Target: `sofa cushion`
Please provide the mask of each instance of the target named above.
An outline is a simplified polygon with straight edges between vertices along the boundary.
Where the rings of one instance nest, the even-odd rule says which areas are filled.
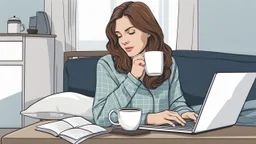
[[[189,105],[197,105],[202,103],[212,80],[213,75],[217,72],[256,72],[256,56],[241,55],[235,54],[231,54],[215,52],[201,51],[187,51],[174,51],[173,56],[177,63],[179,68],[180,80],[181,86],[188,104]],[[256,86],[255,81],[247,98],[249,100],[256,99]]]

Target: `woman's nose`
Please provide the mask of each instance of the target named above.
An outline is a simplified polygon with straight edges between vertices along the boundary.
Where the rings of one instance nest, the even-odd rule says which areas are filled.
[[[126,38],[128,37],[123,37],[122,40],[121,40],[123,45],[127,45],[130,41]]]

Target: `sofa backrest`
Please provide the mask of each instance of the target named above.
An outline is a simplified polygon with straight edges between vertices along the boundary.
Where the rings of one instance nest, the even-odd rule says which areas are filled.
[[[74,59],[70,59],[64,64],[63,85],[63,91],[65,92],[69,91],[70,92],[75,92],[86,95],[87,96],[93,97],[95,96],[96,84],[96,75],[97,63],[100,58],[98,55],[97,57],[93,57]]]
[[[241,55],[221,53],[216,52],[198,51],[187,51],[182,50],[178,51],[173,51],[173,56],[177,63],[179,68],[180,81],[183,92],[188,105],[193,105],[202,104],[205,97],[213,76],[217,72],[256,72],[256,56]],[[69,59],[64,65],[64,80],[63,91],[77,92],[89,96],[94,97],[95,93],[96,85],[96,69],[97,63],[100,57],[88,57],[90,58]],[[247,100],[256,99],[256,85],[255,82],[248,96]]]
[[[214,74],[217,72],[256,72],[256,56],[243,55],[214,52],[202,51],[174,51],[173,56],[177,62],[179,68],[180,80],[181,86],[188,104],[193,105],[202,104],[203,101],[206,95]],[[255,81],[247,98],[249,100],[256,99],[256,86]]]

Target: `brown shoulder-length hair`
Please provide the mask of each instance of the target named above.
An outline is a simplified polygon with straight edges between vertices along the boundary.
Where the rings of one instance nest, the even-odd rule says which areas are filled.
[[[171,60],[172,53],[172,49],[168,45],[164,43],[164,38],[162,30],[151,11],[147,5],[141,2],[133,2],[125,2],[115,8],[108,24],[106,28],[106,35],[109,40],[107,44],[107,49],[112,56],[114,61],[114,65],[117,71],[121,73],[126,73],[131,72],[132,64],[132,60],[121,47],[118,42],[118,38],[115,34],[116,20],[123,16],[127,16],[134,27],[146,33],[151,34],[145,47],[145,51],[164,51],[164,70],[162,76],[154,76],[150,77],[146,73],[143,80],[146,88],[154,89],[161,85],[164,81],[170,77],[171,72],[170,67],[172,63],[172,58]]]

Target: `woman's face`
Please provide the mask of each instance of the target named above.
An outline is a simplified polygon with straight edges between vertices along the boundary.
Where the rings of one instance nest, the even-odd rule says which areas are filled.
[[[116,26],[115,33],[118,38],[119,45],[120,45],[122,49],[126,52],[129,57],[133,57],[140,53],[145,47],[147,43],[147,40],[150,35],[141,31],[133,26],[127,16],[123,16],[122,18],[116,20]]]

